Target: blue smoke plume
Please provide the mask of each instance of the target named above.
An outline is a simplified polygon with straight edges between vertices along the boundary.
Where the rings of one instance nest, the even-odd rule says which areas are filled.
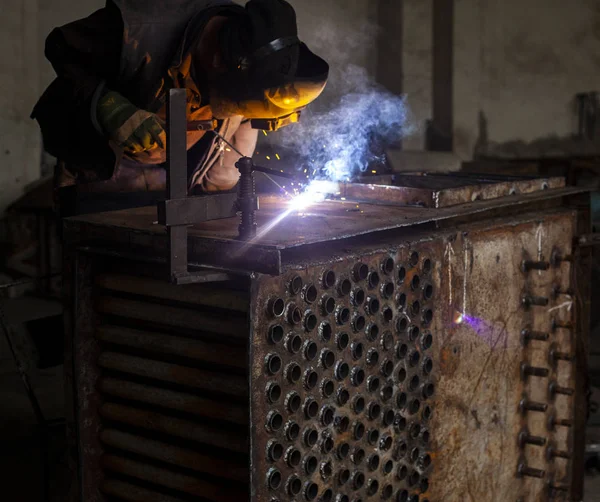
[[[310,107],[304,111],[300,122],[281,131],[280,143],[303,158],[311,179],[324,179],[334,181],[349,181],[376,165],[385,163],[384,148],[396,142],[409,132],[409,114],[404,97],[391,94],[370,79],[363,69],[348,67],[342,76],[345,80],[339,96],[324,110],[315,110]]]

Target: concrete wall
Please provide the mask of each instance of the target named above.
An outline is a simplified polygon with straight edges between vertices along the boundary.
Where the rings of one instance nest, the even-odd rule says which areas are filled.
[[[463,158],[469,158],[475,147],[480,131],[480,124],[487,127],[487,134],[491,142],[501,143],[517,140],[528,142],[553,136],[562,138],[576,132],[575,93],[600,90],[600,2],[596,0],[579,0],[571,2],[558,0],[456,0],[455,27],[455,92],[454,99],[455,121],[455,149]]]
[[[544,148],[538,148],[535,153],[544,153],[576,131],[575,93],[600,90],[600,2],[596,0],[579,0],[572,2],[561,0],[455,0],[454,39],[454,131],[455,151],[462,159],[471,159],[475,148],[486,149],[482,142],[494,145],[517,141],[524,143],[546,140]],[[432,44],[431,15],[432,0],[404,0],[404,89],[419,127],[431,116],[431,48]],[[420,133],[404,141],[405,148],[424,148],[424,127]]]
[[[32,109],[39,96],[54,77],[53,69],[43,56],[45,38],[54,27],[87,15],[103,5],[104,0],[3,0],[0,19],[0,42],[2,49],[0,70],[0,213],[13,201],[20,196],[25,186],[39,178],[41,158],[41,139],[37,123],[29,118]]]

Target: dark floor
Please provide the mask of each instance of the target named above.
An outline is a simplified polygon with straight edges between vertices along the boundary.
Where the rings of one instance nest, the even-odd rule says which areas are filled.
[[[39,431],[34,414],[4,337],[0,337],[0,424],[0,485],[2,489],[0,500],[8,502],[44,502],[42,477],[43,467]],[[3,300],[6,314],[11,323],[14,340],[18,340],[17,349],[22,360],[28,362],[33,385],[47,419],[62,418],[64,399],[63,392],[62,365],[46,369],[38,369],[35,363],[39,360],[36,348],[23,324],[25,320],[50,314],[60,309],[59,304],[33,299]],[[64,430],[61,426],[50,429],[49,459],[50,501],[56,502],[65,500],[67,473],[64,452]],[[600,502],[600,470],[590,469],[586,477],[585,502]],[[588,438],[600,442],[600,411],[591,417]],[[600,404],[600,355],[592,357],[592,365],[597,371],[598,380],[593,399]],[[592,339],[600,340],[600,333]],[[596,351],[600,354],[600,343]]]

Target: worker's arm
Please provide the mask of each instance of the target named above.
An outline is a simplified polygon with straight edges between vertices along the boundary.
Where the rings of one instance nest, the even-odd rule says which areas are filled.
[[[232,189],[237,184],[239,177],[239,170],[234,166],[241,156],[230,148],[227,147],[224,152],[223,162],[217,160],[213,166],[209,169],[201,183],[203,191],[210,192],[228,190]],[[233,146],[246,157],[252,157],[256,146],[258,135],[258,130],[252,128],[249,120],[241,124],[231,141]]]
[[[45,54],[55,70],[57,77],[44,94],[36,106],[32,115],[41,125],[45,150],[69,163],[81,165],[96,171],[99,179],[110,178],[116,157],[109,145],[108,139],[114,140],[114,145],[136,151],[150,147],[163,131],[153,114],[138,109],[125,98],[111,89],[118,86],[123,30],[123,22],[119,9],[109,0],[106,7],[85,18],[55,29],[47,36]],[[137,130],[143,124],[147,128],[151,141]]]

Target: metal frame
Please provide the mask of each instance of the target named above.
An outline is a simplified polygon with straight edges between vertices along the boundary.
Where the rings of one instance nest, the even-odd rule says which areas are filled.
[[[182,284],[226,280],[230,277],[226,273],[218,274],[214,270],[190,272],[188,268],[188,231],[187,226],[211,220],[229,218],[236,215],[236,193],[201,197],[188,197],[187,174],[187,134],[186,93],[185,89],[173,89],[169,91],[167,111],[167,200],[158,203],[158,221],[167,227],[168,237],[168,261],[170,280],[177,284]]]

